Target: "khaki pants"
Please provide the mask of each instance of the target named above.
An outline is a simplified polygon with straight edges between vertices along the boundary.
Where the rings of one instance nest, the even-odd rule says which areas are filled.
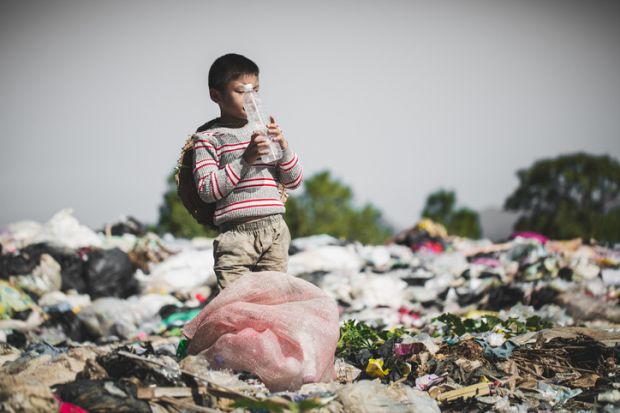
[[[213,241],[213,250],[215,263],[214,268],[220,289],[224,288],[247,272],[260,271],[273,271],[286,272],[288,265],[288,251],[291,240],[289,230],[282,216],[278,214],[269,216],[255,221],[234,225],[223,224],[220,235]]]

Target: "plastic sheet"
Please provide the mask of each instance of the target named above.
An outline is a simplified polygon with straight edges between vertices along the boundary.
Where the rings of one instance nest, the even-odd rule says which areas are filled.
[[[258,272],[245,275],[223,291],[194,319],[182,331],[189,340],[188,354],[203,354],[214,367],[248,371],[260,377],[271,391],[297,389],[304,383],[332,380],[335,376],[334,367],[334,354],[339,335],[337,304],[316,286],[283,273],[273,272]]]

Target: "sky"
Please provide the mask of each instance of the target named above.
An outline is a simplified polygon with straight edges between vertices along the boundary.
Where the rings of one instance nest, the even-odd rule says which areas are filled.
[[[58,1],[3,0],[0,7],[0,227],[21,220],[47,221],[60,209],[71,207],[80,222],[95,229],[128,215],[148,223],[156,222],[166,183],[187,135],[220,112],[208,96],[207,75],[212,60],[229,52],[244,54],[259,64],[263,105],[278,120],[291,147],[300,155],[306,178],[324,169],[354,189],[356,205],[372,202],[395,229],[408,228],[418,220],[427,195],[440,188],[455,190],[458,205],[495,213],[518,184],[516,171],[530,166],[537,160],[580,151],[620,158],[620,3],[613,1],[538,0],[406,1],[129,1]]]

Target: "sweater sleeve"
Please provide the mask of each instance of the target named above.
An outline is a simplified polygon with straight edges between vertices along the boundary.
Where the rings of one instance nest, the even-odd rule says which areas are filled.
[[[287,188],[294,189],[300,186],[303,180],[303,169],[300,161],[296,153],[293,152],[289,147],[284,152],[282,157],[277,166],[280,179],[280,182]]]
[[[248,171],[250,167],[241,157],[231,162],[220,168],[220,161],[218,153],[212,142],[199,136],[195,136],[193,147],[194,152],[193,165],[193,173],[199,197],[205,202],[210,203],[215,202],[225,197],[234,189],[241,179]]]

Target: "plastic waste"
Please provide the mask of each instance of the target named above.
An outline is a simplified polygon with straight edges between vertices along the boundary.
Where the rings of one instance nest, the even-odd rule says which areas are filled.
[[[367,264],[372,266],[378,269],[384,270],[388,270],[391,262],[391,256],[389,248],[386,246],[363,246],[358,248],[358,254],[365,260]]]
[[[40,258],[40,264],[33,270],[31,274],[18,275],[10,277],[10,279],[13,283],[21,288],[34,294],[37,296],[41,296],[46,293],[60,290],[62,284],[61,271],[60,265],[49,254],[42,254]]]
[[[513,351],[517,348],[516,344],[510,341],[506,341],[500,346],[492,347],[490,343],[480,338],[476,338],[475,341],[483,347],[485,357],[490,360],[503,360],[507,359],[511,356]]]
[[[620,391],[618,390],[609,390],[611,391],[604,392],[599,394],[597,398],[598,402],[616,403],[620,402]]]
[[[177,299],[168,295],[148,294],[141,296],[133,296],[125,300],[112,297],[104,297],[93,301],[92,305],[84,309],[78,313],[78,318],[83,321],[90,333],[97,337],[102,337],[113,335],[125,338],[132,338],[140,331],[152,332],[158,328],[160,319],[158,313],[161,308],[166,305],[182,305]],[[149,322],[148,327],[143,325]]]
[[[548,384],[540,380],[537,384],[537,388],[541,395],[542,399],[546,401],[551,407],[561,406],[568,400],[582,393],[582,389],[573,389],[563,386],[551,384]]]
[[[73,216],[73,209],[69,208],[60,211],[53,216],[47,223],[42,226],[40,231],[32,238],[31,243],[47,243],[55,246],[76,249],[83,247],[97,247],[101,246],[101,240],[97,234],[89,228],[79,223],[77,219]]]
[[[96,250],[89,253],[84,275],[87,286],[87,290],[92,299],[102,297],[128,297],[138,292],[138,281],[134,277],[134,273],[136,269],[126,253],[117,248],[107,250]]]
[[[184,370],[201,377],[212,383],[231,389],[238,391],[249,390],[251,385],[239,379],[238,375],[229,370],[215,370],[210,367],[208,362],[204,357],[198,356],[188,356],[179,362],[179,367]]]
[[[101,232],[114,236],[120,236],[125,234],[129,234],[139,236],[144,236],[147,231],[146,226],[136,218],[131,216],[122,216],[119,218],[119,222],[112,224],[107,224]]]
[[[410,413],[439,413],[440,409],[436,401],[427,394],[419,391],[408,386],[390,386],[384,385],[377,381],[362,380],[357,382],[347,385],[338,391],[339,399],[343,405],[345,411],[364,413],[386,413],[391,412]]]
[[[394,276],[386,274],[380,275],[369,273],[361,273],[351,275],[350,280],[352,297],[354,297],[355,302],[352,306],[362,308],[365,306],[373,307],[380,306],[386,306],[394,308],[398,308],[407,303],[406,294],[405,290],[407,286],[406,282]]]
[[[383,378],[389,374],[390,370],[391,369],[387,368],[383,369],[384,363],[383,359],[376,359],[370,358],[368,364],[365,370],[366,374],[370,377],[375,378]]]
[[[316,235],[296,238],[291,241],[291,245],[292,253],[290,250],[290,255],[303,251],[320,247],[331,245],[335,245],[337,246],[342,244],[342,242],[336,238],[330,235],[326,234],[318,234]]]
[[[419,377],[415,380],[416,387],[421,391],[426,391],[432,386],[439,383],[443,382],[445,379],[445,377],[441,377],[434,374],[430,374]]]
[[[3,254],[14,253],[18,250],[23,248],[31,243],[34,238],[41,230],[42,225],[38,222],[26,220],[28,221],[21,221],[10,224],[5,228],[0,230],[0,250]]]
[[[258,159],[262,162],[267,163],[281,159],[283,154],[280,144],[271,140],[267,133],[267,124],[269,123],[269,119],[263,108],[261,99],[256,91],[254,91],[254,85],[250,84],[245,84],[244,87],[243,104],[249,124],[253,125],[253,130],[260,132],[269,138],[269,154],[262,156]]]
[[[216,278],[213,269],[214,260],[212,251],[211,249],[203,250],[190,248],[170,257],[164,261],[153,266],[149,275],[147,276],[138,271],[136,275],[139,278],[142,290],[146,292],[183,292],[190,291],[198,287],[206,284],[212,286],[216,284]]]
[[[359,272],[364,264],[364,260],[359,256],[352,245],[343,247],[329,245],[303,251],[289,257],[288,274],[295,276],[317,272],[340,272],[346,274],[350,274]]]
[[[620,269],[604,269],[602,272],[602,278],[605,285],[612,286],[616,286],[620,285]]]
[[[437,353],[439,350],[439,346],[434,342],[432,337],[425,333],[423,333],[413,336],[404,336],[401,344],[406,345],[410,345],[421,344],[425,347],[427,351],[433,354]]]
[[[36,308],[36,305],[31,298],[18,288],[12,286],[8,283],[6,281],[0,280],[0,319],[10,319],[17,313]]]
[[[185,326],[183,333],[189,340],[188,355],[203,354],[216,369],[228,368],[256,373],[271,391],[298,389],[304,383],[334,380],[335,375],[334,368],[334,356],[339,334],[338,313],[335,301],[317,287],[303,280],[279,272],[258,272],[247,274],[228,287],[209,303],[197,317]]]
[[[66,294],[60,291],[56,291],[47,293],[40,298],[38,302],[41,307],[54,307],[66,304],[69,309],[80,309],[89,306],[91,303],[91,299],[89,295],[85,294],[81,295],[77,294]]]

